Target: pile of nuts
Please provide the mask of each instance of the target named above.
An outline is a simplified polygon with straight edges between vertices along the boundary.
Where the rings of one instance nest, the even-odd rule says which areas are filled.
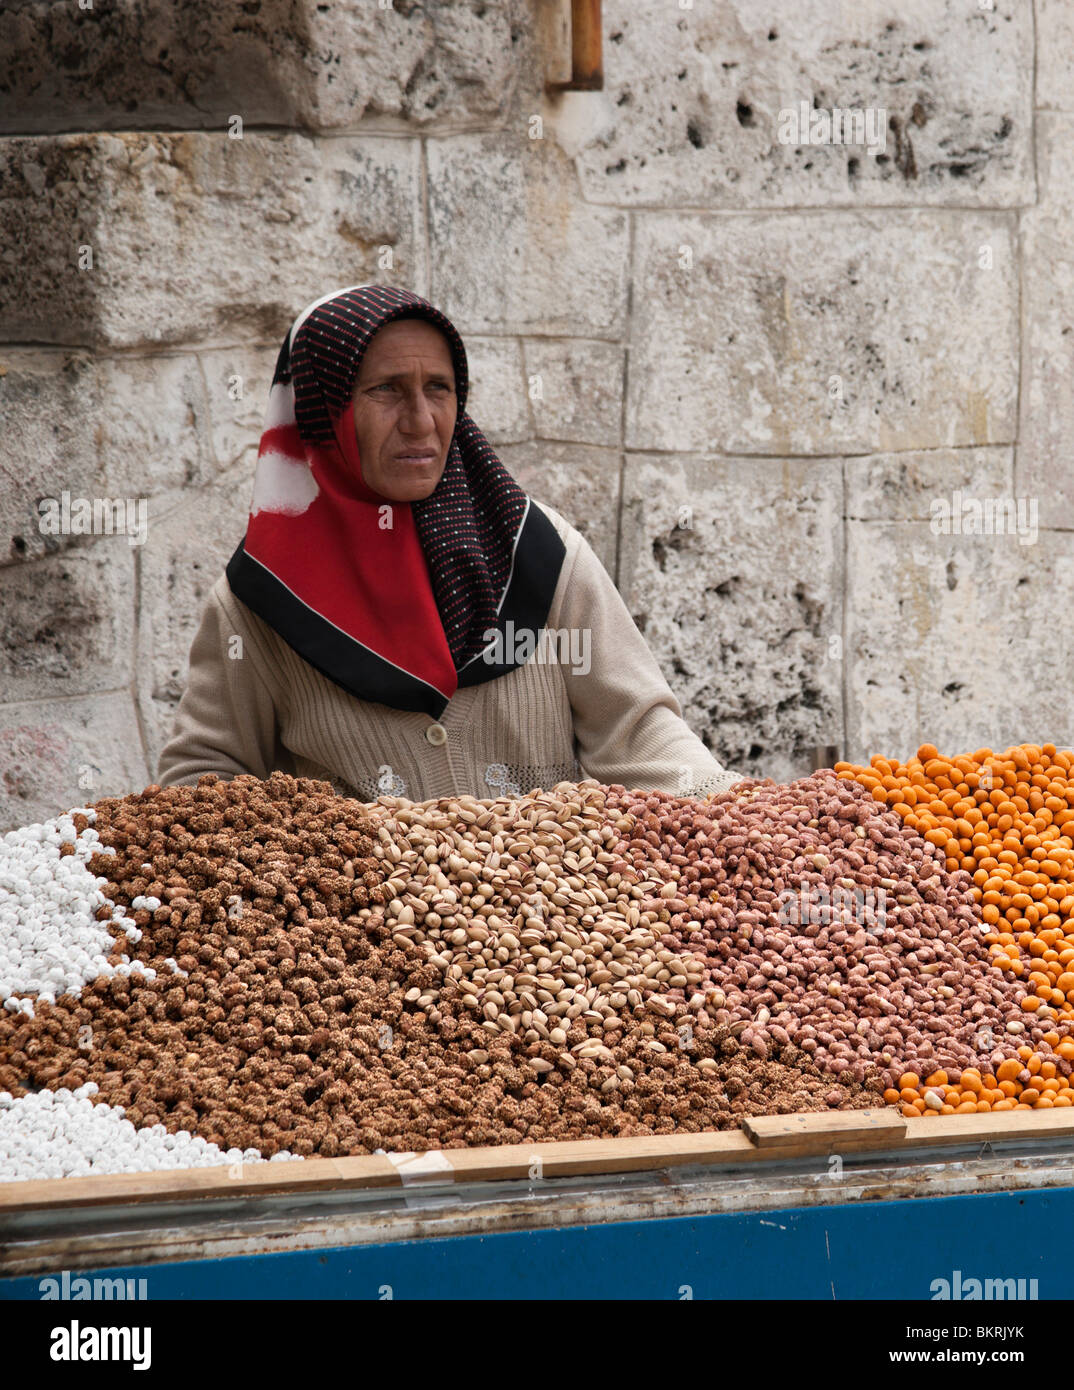
[[[326,784],[277,774],[146,791],[15,833],[0,845],[0,913],[18,921],[4,956],[5,1005],[0,1014],[0,1107],[8,1139],[0,1144],[0,1177],[26,1176],[27,1155],[47,1153],[48,1172],[93,1162],[66,1133],[23,1140],[11,1126],[85,1124],[86,1107],[109,1108],[114,1164],[137,1163],[135,1136],[146,1135],[154,1165],[229,1157],[327,1156],[731,1128],[745,1115],[899,1104],[907,1115],[1073,1103],[1074,1022],[1024,982],[995,951],[995,921],[982,919],[982,884],[1003,876],[980,842],[981,884],[940,840],[904,815],[902,768],[883,782],[843,765],[787,785],[747,780],[704,801],[581,781],[516,798],[348,801]],[[1045,890],[1037,913],[1012,891],[1011,911],[1025,912],[1039,978],[1067,982],[1065,953],[1044,937]],[[1049,832],[1058,878],[1068,876],[1062,844]],[[1058,807],[1053,763],[1047,795]],[[43,1089],[63,1104],[40,1104]]]
[[[794,1044],[843,1081],[860,1081],[879,1068],[888,1089],[909,1071],[992,1069],[1016,1057],[1027,1037],[1050,1053],[1043,1026],[1024,1022],[1024,987],[994,970],[967,872],[947,865],[942,851],[907,827],[856,783],[824,771],[792,784],[747,781],[701,806],[661,793],[610,793],[610,804],[635,814],[638,829],[616,847],[636,869],[661,883],[650,903],[664,906],[668,932],[677,950],[696,952],[707,964],[705,1006],[762,1059],[777,1045]],[[1071,1065],[1060,1054],[1055,1064],[1069,1074]]]
[[[994,1053],[986,1066],[948,1075],[946,1068],[907,1070],[884,1094],[889,1103],[902,1103],[906,1115],[1074,1106],[1071,1071],[1074,1051],[1070,1028],[1074,1020],[1074,767],[1072,755],[1046,743],[1015,746],[998,755],[988,747],[960,756],[942,757],[934,745],[924,743],[907,762],[875,756],[868,767],[836,763],[836,774],[860,785],[901,820],[905,833],[924,836],[950,871],[962,870],[995,968],[1010,988],[1022,1013],[1005,1023],[1018,1054],[1003,1061]]]
[[[325,784],[275,774],[267,780],[202,778],[197,788],[148,789],[139,795],[96,803],[96,829],[107,849],[88,862],[110,904],[142,932],[139,942],[119,941],[146,970],[102,976],[79,992],[0,1018],[0,1090],[17,1098],[33,1085],[74,1090],[95,1082],[97,1101],[120,1107],[133,1125],[194,1133],[226,1150],[332,1155],[733,1127],[744,1115],[877,1104],[882,1082],[840,1084],[793,1044],[759,1058],[706,1010],[683,1003],[703,996],[706,963],[664,939],[662,909],[649,902],[657,881],[642,879],[612,848],[635,827],[633,817],[609,809],[608,790],[595,783],[565,784],[515,800],[456,799],[416,803],[386,797],[369,806],[339,797]]]

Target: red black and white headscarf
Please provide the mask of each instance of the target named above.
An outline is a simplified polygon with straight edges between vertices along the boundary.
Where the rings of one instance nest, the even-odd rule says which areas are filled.
[[[464,408],[469,382],[463,341],[450,321],[429,302],[402,288],[365,284],[336,292],[307,307],[294,322],[278,356],[259,452],[247,532],[226,568],[231,590],[305,660],[358,698],[439,718],[456,689],[497,678],[513,669],[512,642],[496,641],[509,628],[539,632],[547,618],[566,548],[548,518],[515,482]],[[363,355],[374,334],[386,324],[402,317],[426,319],[444,333],[453,357],[458,414],[442,477],[428,498],[411,503],[387,500],[363,481],[354,424],[352,396]],[[482,654],[492,651],[504,659],[493,663]]]

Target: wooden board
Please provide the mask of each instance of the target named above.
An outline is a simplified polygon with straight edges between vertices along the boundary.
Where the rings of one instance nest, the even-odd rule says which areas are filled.
[[[909,1156],[922,1149],[1020,1141],[1063,1140],[1074,1136],[1074,1107],[1059,1110],[904,1119],[891,1109],[752,1118],[743,1129],[695,1134],[544,1143],[436,1151],[421,1155],[393,1155],[228,1165],[220,1167],[0,1183],[0,1217],[26,1211],[201,1198],[242,1198],[260,1194],[334,1192],[448,1183],[484,1182],[623,1173],[687,1166],[750,1166],[793,1158],[874,1151]],[[1063,1144],[1056,1158],[1074,1164],[1074,1156]]]
[[[832,1114],[800,1114],[747,1117],[741,1126],[756,1147],[779,1150],[798,1144],[803,1137],[824,1134],[842,1143],[855,1141],[867,1144],[874,1140],[881,1143],[900,1140],[906,1133],[906,1120],[893,1108],[839,1112]]]

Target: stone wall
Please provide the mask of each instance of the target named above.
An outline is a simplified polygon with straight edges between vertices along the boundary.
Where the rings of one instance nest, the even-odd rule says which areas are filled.
[[[0,15],[0,826],[149,782],[185,678],[186,654],[205,595],[243,531],[260,423],[278,343],[301,305],[335,287],[371,279],[407,285],[445,309],[465,337],[473,365],[470,410],[522,484],[583,529],[616,580],[695,728],[729,766],[782,779],[808,770],[818,744],[852,757],[909,752],[925,737],[952,752],[1031,738],[1072,741],[1067,612],[1074,597],[1074,477],[1066,461],[1074,319],[1070,216],[1074,195],[1074,5],[1064,0],[604,0],[604,91],[550,93],[545,79],[562,71],[563,0],[36,0],[14,0]],[[885,148],[784,142],[783,120],[802,104],[886,112]],[[42,532],[42,498],[144,502],[146,537]],[[1038,518],[1034,535],[938,533],[934,504],[954,496],[1020,499]]]

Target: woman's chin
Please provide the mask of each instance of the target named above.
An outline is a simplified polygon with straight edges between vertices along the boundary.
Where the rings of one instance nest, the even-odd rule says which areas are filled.
[[[429,473],[415,476],[397,476],[388,481],[382,494],[391,500],[411,502],[422,500],[430,496],[435,489],[442,474],[442,470],[434,474]]]

